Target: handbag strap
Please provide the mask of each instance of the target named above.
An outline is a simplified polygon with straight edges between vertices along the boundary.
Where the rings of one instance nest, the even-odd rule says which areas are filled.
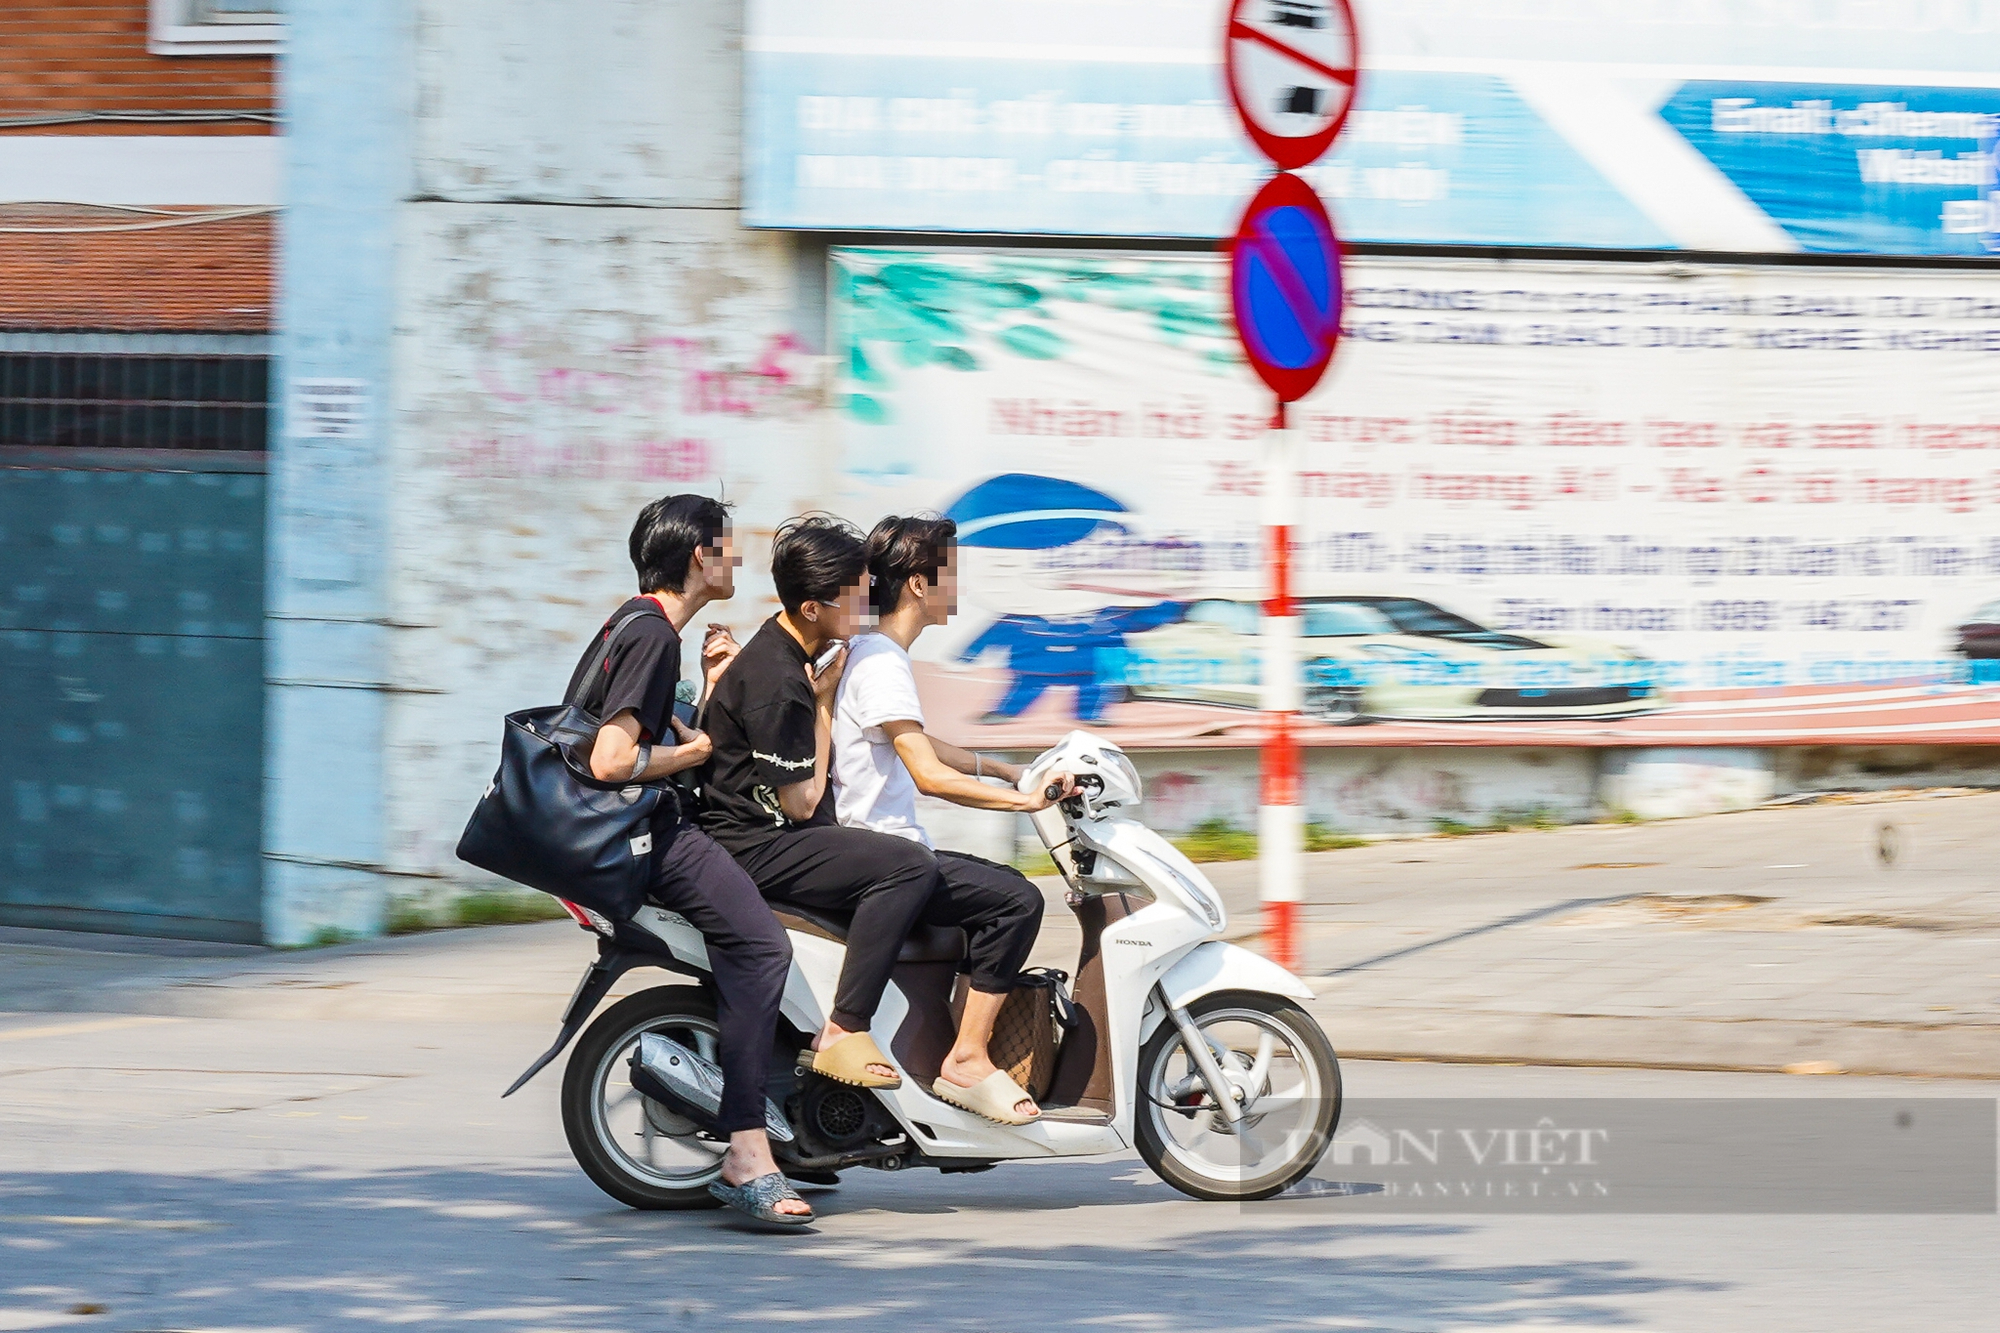
[[[603,669],[613,642],[619,633],[635,620],[655,614],[645,610],[637,610],[617,621],[606,634],[589,667],[579,679],[577,695],[565,701],[574,705],[588,690],[589,684]]]
[[[1064,984],[1068,979],[1068,974],[1060,969],[1038,967],[1024,970],[1018,975],[1017,984],[1049,989],[1057,1022],[1066,1030],[1074,1029],[1078,1022],[1075,1005]]]

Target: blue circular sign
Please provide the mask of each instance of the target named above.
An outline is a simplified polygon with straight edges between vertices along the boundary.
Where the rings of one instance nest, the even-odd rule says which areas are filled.
[[[1338,340],[1343,304],[1339,244],[1330,219],[1313,189],[1298,177],[1284,172],[1265,184],[1245,211],[1231,251],[1231,289],[1235,323],[1244,349],[1257,373],[1283,402],[1295,401],[1310,391],[1324,374]]]

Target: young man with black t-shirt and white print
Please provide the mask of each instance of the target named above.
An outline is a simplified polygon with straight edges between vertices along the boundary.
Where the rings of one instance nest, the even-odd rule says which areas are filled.
[[[566,695],[603,721],[587,758],[592,775],[604,782],[651,782],[700,766],[711,757],[710,737],[685,725],[673,713],[681,670],[681,632],[705,604],[732,596],[737,556],[724,505],[709,497],[683,493],[655,501],[642,508],[629,537],[629,551],[641,592],[621,605],[585,649]],[[773,1159],[766,1132],[766,1081],[791,951],[788,939],[750,878],[706,832],[681,817],[677,801],[667,800],[655,822],[650,899],[680,914],[704,936],[718,999],[718,1061],[725,1082],[717,1122],[730,1141],[720,1169],[718,1198],[768,1221],[802,1225],[813,1213],[788,1184]],[[711,624],[703,652],[704,676],[710,686],[727,661],[727,632]],[[583,679],[606,634],[617,633],[597,678]]]
[[[968,752],[927,734],[909,652],[924,628],[945,624],[956,609],[955,524],[951,519],[888,517],[876,525],[865,545],[879,632],[855,639],[847,656],[836,705],[832,736],[837,817],[843,825],[888,833],[929,847],[930,839],[917,818],[918,793],[977,809],[1033,813],[1052,804],[1043,790],[1020,792],[1021,767]],[[989,1044],[994,1023],[1036,940],[1045,905],[1040,891],[1015,869],[960,852],[936,850],[939,883],[923,914],[926,922],[963,926],[969,938],[970,984],[956,1041],[932,1090],[947,1102],[1002,1123],[1025,1123],[1041,1113],[1026,1091],[990,1059]],[[1074,789],[1069,773],[1054,773],[1060,799]],[[1007,786],[985,784],[986,776],[1002,779]]]
[[[844,639],[861,618],[865,559],[860,533],[836,519],[816,516],[793,520],[780,528],[773,545],[772,575],[783,610],[765,622],[722,672],[704,709],[703,722],[714,751],[703,773],[703,826],[748,872],[769,900],[852,914],[834,1007],[813,1044],[812,1068],[829,1077],[861,1087],[899,1088],[902,1078],[867,1031],[903,943],[931,894],[936,869],[926,848],[898,837],[837,825],[828,781],[831,719]]]

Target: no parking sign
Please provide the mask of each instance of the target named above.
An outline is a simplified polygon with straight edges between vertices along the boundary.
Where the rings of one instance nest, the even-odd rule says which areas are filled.
[[[1282,172],[1265,185],[1247,207],[1233,244],[1231,259],[1232,306],[1239,337],[1253,367],[1282,403],[1295,401],[1309,393],[1324,373],[1338,339],[1343,301],[1339,248],[1331,220],[1314,191],[1298,176]]]
[[[1358,43],[1349,0],[1233,0],[1225,34],[1224,61],[1231,98],[1250,137],[1283,171],[1258,192],[1244,213],[1231,248],[1232,309],[1239,337],[1253,367],[1283,405],[1307,395],[1325,372],[1339,335],[1342,305],[1339,246],[1331,220],[1311,187],[1289,171],[1312,163],[1330,147],[1351,111],[1358,75]]]

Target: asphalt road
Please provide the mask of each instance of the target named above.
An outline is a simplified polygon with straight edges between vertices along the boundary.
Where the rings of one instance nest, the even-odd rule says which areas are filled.
[[[520,1024],[213,1019],[46,1013],[0,1016],[0,1329],[335,1330],[412,1326],[481,1330],[931,1329],[991,1333],[1061,1330],[1367,1329],[1650,1330],[1987,1330],[2000,1303],[2000,1220],[1994,1216],[1449,1214],[1385,1212],[1364,1197],[1282,1200],[1248,1209],[1182,1199],[1132,1159],[1005,1166],[980,1176],[851,1172],[837,1190],[812,1195],[823,1220],[807,1235],[755,1235],[718,1213],[635,1214],[602,1197],[571,1164],[559,1130],[552,1073],[504,1104],[495,1096],[547,1039],[546,1029]],[[1994,1097],[1994,1082],[1347,1062],[1349,1097]],[[1366,1182],[1359,1165],[1331,1174]]]

